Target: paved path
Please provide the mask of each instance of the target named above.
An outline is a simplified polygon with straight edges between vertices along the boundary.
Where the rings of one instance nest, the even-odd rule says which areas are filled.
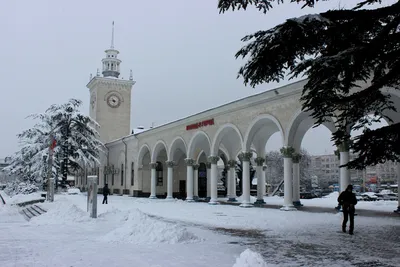
[[[395,217],[400,218],[400,214],[399,213],[383,211],[373,210],[360,209],[356,209],[356,213],[358,216],[375,217]],[[325,207],[307,206],[303,206],[296,208],[300,211],[303,211],[317,213],[332,213],[334,214],[338,212],[334,207],[330,208]],[[279,209],[283,206],[281,205],[265,204],[261,206],[255,206],[253,207],[260,208]],[[219,202],[223,205],[233,205],[237,206],[241,204],[240,202],[231,202],[221,201]]]

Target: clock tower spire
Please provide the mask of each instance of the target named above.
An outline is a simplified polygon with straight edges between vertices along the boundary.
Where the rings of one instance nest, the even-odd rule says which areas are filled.
[[[102,73],[104,78],[105,77],[113,77],[118,78],[120,74],[120,65],[121,61],[117,57],[119,53],[119,51],[115,49],[114,48],[114,20],[112,23],[112,32],[111,45],[109,49],[105,50],[106,56],[106,57],[102,59],[103,69]]]
[[[90,117],[96,121],[101,126],[98,130],[100,134],[100,140],[105,143],[121,138],[130,134],[131,96],[131,91],[135,82],[131,73],[129,80],[124,80],[119,78],[120,72],[120,66],[121,60],[117,58],[119,51],[114,48],[114,21],[112,27],[111,45],[109,49],[105,50],[106,56],[102,60],[102,76],[98,74],[90,80],[87,86],[90,92],[90,104],[89,113]]]

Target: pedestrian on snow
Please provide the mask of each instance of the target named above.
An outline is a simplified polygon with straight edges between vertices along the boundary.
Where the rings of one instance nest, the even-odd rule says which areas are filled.
[[[110,189],[108,188],[108,184],[105,184],[104,188],[103,189],[103,198],[104,196],[102,204],[108,204],[108,196],[110,193]]]
[[[350,221],[349,232],[350,235],[353,235],[354,225],[355,206],[357,203],[356,195],[352,192],[353,188],[351,184],[347,186],[346,190],[341,193],[338,198],[339,205],[343,206],[342,207],[343,213],[342,232],[346,233],[346,226],[348,219],[348,217],[350,217]]]

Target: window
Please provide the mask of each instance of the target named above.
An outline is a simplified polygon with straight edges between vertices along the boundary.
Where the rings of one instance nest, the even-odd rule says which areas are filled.
[[[135,185],[134,184],[134,162],[132,162],[131,165],[131,186]]]
[[[107,184],[107,175],[104,171],[104,185]]]
[[[123,186],[124,182],[124,164],[121,164],[121,186]]]
[[[114,165],[112,165],[112,172],[113,170],[112,175],[112,185],[114,185]]]
[[[163,186],[163,167],[161,162],[157,161],[156,169],[157,185],[158,186]]]

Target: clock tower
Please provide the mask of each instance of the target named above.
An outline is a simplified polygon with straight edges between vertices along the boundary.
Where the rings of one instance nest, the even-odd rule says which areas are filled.
[[[119,78],[121,61],[118,57],[119,51],[114,48],[114,23],[113,21],[112,30],[112,34],[111,45],[109,49],[105,50],[105,58],[102,59],[102,77],[98,70],[96,76],[91,79],[87,86],[90,92],[90,99],[89,116],[97,122],[100,126],[98,130],[100,134],[100,140],[105,143],[121,138],[130,134],[131,94],[132,87],[136,83],[133,80],[132,72],[131,70],[129,80],[124,80]]]

